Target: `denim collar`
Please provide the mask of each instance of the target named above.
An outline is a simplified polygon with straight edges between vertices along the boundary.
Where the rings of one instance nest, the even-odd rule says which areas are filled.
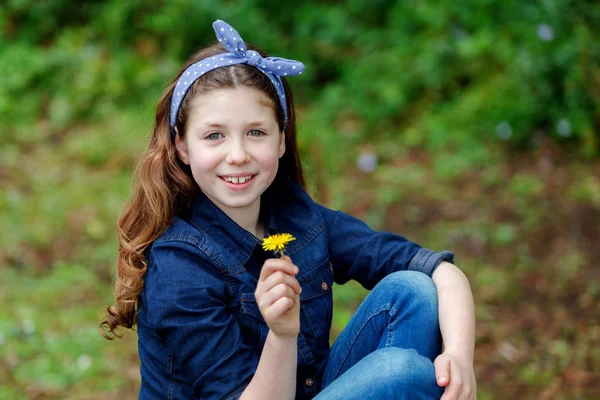
[[[265,229],[265,235],[277,233],[289,233],[297,238],[286,249],[286,254],[291,255],[308,245],[314,236],[325,228],[323,219],[315,210],[313,201],[298,182],[287,182],[282,185],[282,189],[269,188],[261,197],[261,214],[263,218]],[[190,222],[199,229],[212,237],[220,243],[245,266],[253,253],[256,246],[261,244],[263,238],[258,238],[237,224],[205,195],[200,191],[193,204]]]
[[[191,223],[215,239],[229,250],[232,254],[238,258],[241,263],[246,264],[254,251],[255,247],[262,243],[262,238],[258,238],[235,222],[203,193],[200,190],[193,203],[192,212],[190,219]],[[265,193],[261,198],[261,208],[260,212],[264,222],[264,232],[265,236],[278,232],[277,231],[275,220],[275,207],[271,204],[270,197]]]

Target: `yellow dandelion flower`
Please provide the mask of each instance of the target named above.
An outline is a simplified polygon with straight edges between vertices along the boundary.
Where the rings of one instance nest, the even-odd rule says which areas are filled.
[[[286,245],[295,239],[291,234],[285,233],[280,234],[274,234],[268,237],[263,239],[262,246],[265,251],[277,251],[283,256]]]

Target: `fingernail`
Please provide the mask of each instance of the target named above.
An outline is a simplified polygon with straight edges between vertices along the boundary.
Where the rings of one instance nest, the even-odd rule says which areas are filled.
[[[296,275],[299,271],[298,267],[294,267],[294,272]]]

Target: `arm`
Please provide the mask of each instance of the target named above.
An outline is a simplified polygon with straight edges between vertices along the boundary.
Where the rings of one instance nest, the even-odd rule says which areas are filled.
[[[192,388],[194,397],[212,400],[228,398],[233,393],[240,393],[250,382],[258,364],[258,358],[255,351],[243,340],[241,328],[237,320],[227,308],[227,293],[223,276],[211,262],[196,246],[184,242],[170,241],[154,245],[151,251],[151,263],[145,277],[144,302],[147,309],[148,321],[165,343],[174,358],[174,364]],[[174,398],[183,398],[191,395],[179,392],[181,386],[176,384]]]
[[[402,270],[413,270],[426,273],[429,277],[442,260],[453,262],[453,253],[446,251],[437,253],[422,247],[397,234],[375,231],[359,219],[339,211],[334,211],[317,204],[318,209],[326,223],[329,237],[329,254],[334,270],[335,283],[342,284],[352,279],[357,281],[370,290],[382,279],[391,273]]]
[[[473,399],[476,390],[473,369],[475,326],[474,304],[469,283],[465,275],[453,264],[443,261],[434,272],[432,278],[437,288],[439,303],[439,313],[440,327],[444,343],[444,353],[436,359],[435,366],[438,385],[446,387],[443,399]]]
[[[269,331],[260,359],[256,372],[252,380],[241,396],[240,400],[259,399],[294,399],[296,391],[297,347],[297,335],[290,338],[281,337]]]
[[[295,277],[298,270],[289,257],[285,256],[280,259],[268,259],[262,267],[255,295],[260,311],[270,329],[260,359],[256,372],[252,380],[242,395],[241,400],[258,399],[264,400],[273,399],[295,399],[296,390],[297,352],[297,339],[300,329],[300,301],[299,296],[301,289],[299,284]]]

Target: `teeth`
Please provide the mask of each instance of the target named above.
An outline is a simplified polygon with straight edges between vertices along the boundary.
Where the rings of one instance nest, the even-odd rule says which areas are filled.
[[[225,177],[224,179],[229,182],[236,184],[242,184],[246,182],[251,179],[251,176],[246,176],[244,177]]]

